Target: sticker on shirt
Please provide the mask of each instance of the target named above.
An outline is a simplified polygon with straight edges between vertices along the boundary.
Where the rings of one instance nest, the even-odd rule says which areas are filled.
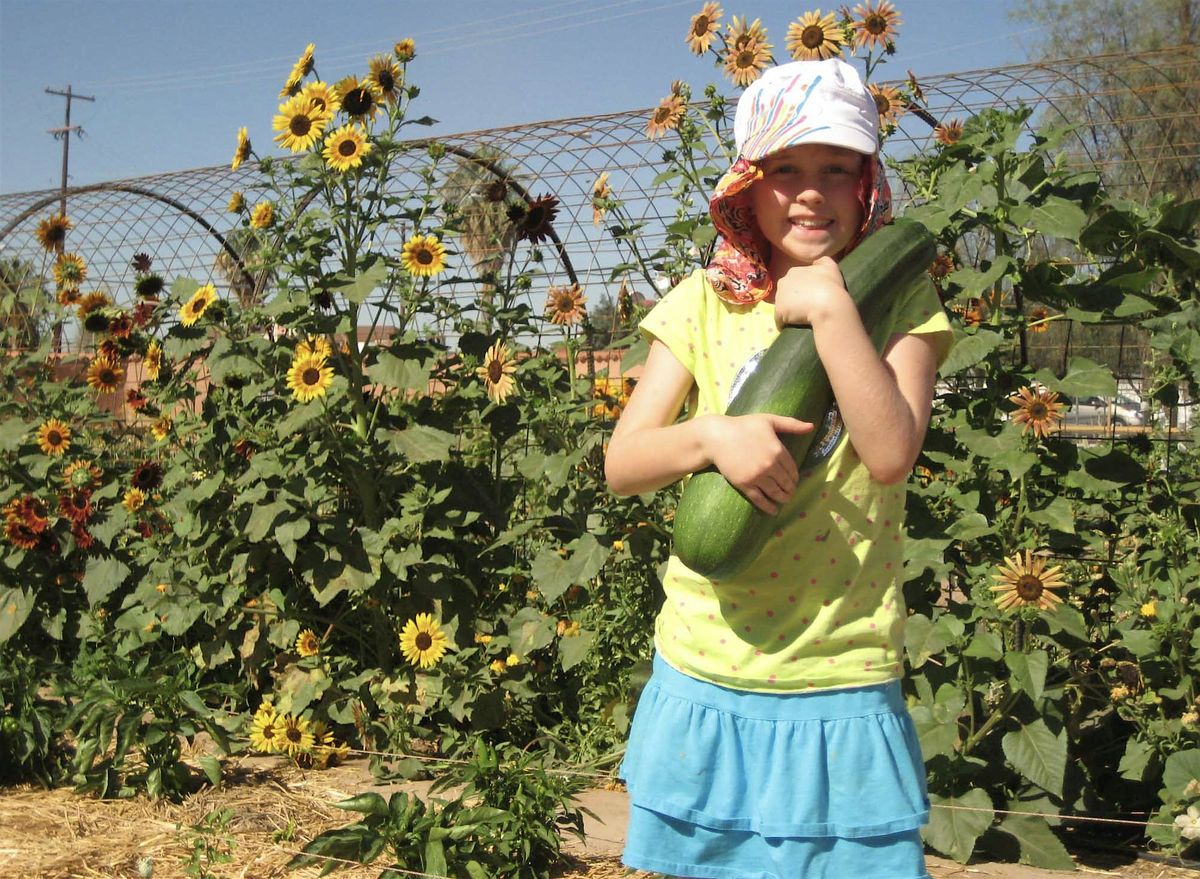
[[[832,402],[821,421],[815,428],[813,441],[806,455],[803,466],[809,467],[818,464],[829,456],[836,447],[843,434],[844,426],[836,402]],[[754,354],[739,368],[732,381],[727,403],[732,401],[746,381],[756,370],[767,350],[762,348]]]

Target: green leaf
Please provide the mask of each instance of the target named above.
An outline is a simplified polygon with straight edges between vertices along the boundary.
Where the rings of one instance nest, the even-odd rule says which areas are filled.
[[[383,351],[376,362],[367,368],[367,376],[375,383],[389,389],[406,390],[414,390],[424,393],[428,391],[429,379],[432,364],[428,361],[400,358],[388,351]]]
[[[982,789],[973,789],[958,797],[944,797],[930,793],[930,799],[932,807],[929,822],[922,832],[924,840],[933,848],[960,863],[966,863],[973,852],[976,840],[991,826],[994,816],[994,808],[988,795]]]
[[[1002,748],[1010,763],[1028,780],[1057,796],[1061,797],[1067,752],[1067,742],[1065,732],[1055,736],[1040,717],[1016,730],[1008,733],[1002,738]]]
[[[1119,775],[1123,778],[1138,782],[1145,780],[1146,771],[1155,752],[1143,741],[1131,736],[1127,741],[1126,747],[1118,768]]]
[[[275,425],[275,431],[278,436],[285,437],[297,431],[322,414],[324,410],[320,400],[314,400],[307,403],[296,403],[292,405],[291,412]]]
[[[560,665],[563,671],[567,671],[580,663],[587,655],[595,639],[595,632],[581,630],[578,634],[574,636],[561,638],[559,642],[559,649]]]
[[[30,435],[36,425],[14,417],[9,417],[0,422],[0,451],[15,451]]]
[[[1041,699],[1045,689],[1045,682],[1050,659],[1045,651],[1034,651],[1029,653],[1008,652],[1004,656],[1004,661],[1011,673],[1015,688],[1026,693],[1035,700]]]
[[[131,569],[114,557],[101,559],[92,557],[88,561],[82,585],[88,597],[90,607],[94,608],[126,581]]]
[[[992,289],[995,284],[1011,269],[1015,267],[1015,261],[1010,257],[1004,256],[996,259],[986,270],[982,271],[969,267],[965,267],[952,272],[947,276],[946,280],[957,285],[962,288],[960,296],[972,298],[979,298]]]
[[[389,814],[388,803],[377,793],[369,792],[335,803],[335,807],[343,810],[357,812],[367,815],[386,818]]]
[[[1178,800],[1191,799],[1184,794],[1188,784],[1194,780],[1200,781],[1200,749],[1191,748],[1186,750],[1178,751],[1167,758],[1163,773],[1163,784],[1170,798]]]
[[[1045,869],[1071,871],[1076,869],[1075,864],[1063,844],[1054,833],[1044,818],[1035,816],[1010,815],[1005,817],[997,829],[1014,837],[1018,841],[1020,852],[1019,859],[1020,863]]]
[[[35,597],[34,593],[14,588],[7,588],[0,591],[0,645],[12,637],[21,627],[32,611]]]
[[[978,537],[992,533],[994,529],[993,523],[980,513],[975,512],[961,515],[946,529],[946,534],[957,540],[968,541]]]
[[[1048,388],[1071,397],[1100,396],[1115,396],[1117,392],[1116,379],[1108,367],[1082,357],[1070,357],[1066,374],[1060,379],[1048,369],[1039,370],[1034,377],[1040,381]]]
[[[508,622],[508,631],[512,651],[522,658],[526,657],[532,651],[545,647],[553,641],[556,633],[556,621],[542,614],[537,608],[525,607],[518,611]]]
[[[608,550],[599,544],[595,537],[587,532],[568,545],[572,550],[567,559],[562,559],[556,551],[548,547],[543,548],[534,559],[530,572],[535,585],[548,602],[560,597],[571,585],[584,585],[601,570],[608,556]]]
[[[970,658],[997,660],[1003,659],[1004,654],[1003,641],[999,634],[987,629],[979,629],[972,637],[963,651],[963,655]]]
[[[290,505],[283,501],[277,501],[270,504],[255,507],[246,526],[244,534],[247,539],[253,542],[260,542],[264,540],[280,516],[291,509]]]
[[[443,843],[436,839],[428,839],[424,851],[424,871],[434,876],[447,876],[447,865]]]
[[[1055,530],[1069,534],[1075,534],[1075,517],[1072,505],[1066,498],[1058,496],[1040,510],[1032,510],[1026,515],[1029,520],[1046,525]]]
[[[905,648],[912,669],[920,668],[928,658],[942,652],[948,644],[945,631],[935,626],[932,620],[922,614],[913,614],[907,618],[905,630]]]
[[[457,435],[435,428],[423,425],[415,425],[404,430],[390,433],[390,439],[394,450],[406,459],[418,463],[448,460],[451,451],[458,443],[459,439]]]
[[[215,787],[220,785],[222,774],[222,769],[220,761],[217,757],[210,755],[205,755],[200,757],[197,761],[211,784]]]
[[[943,376],[950,376],[979,363],[1006,341],[1002,334],[989,330],[980,329],[971,335],[956,329],[954,346],[938,373]]]
[[[1088,215],[1074,202],[1058,196],[1051,195],[1040,205],[1032,207],[1026,204],[1018,205],[1012,209],[1010,216],[1014,223],[1033,229],[1040,234],[1073,241],[1077,241]]]
[[[361,305],[367,298],[385,279],[387,275],[387,266],[383,261],[379,260],[356,276],[349,278],[343,278],[330,282],[329,286],[341,293],[348,299],[353,302]]]

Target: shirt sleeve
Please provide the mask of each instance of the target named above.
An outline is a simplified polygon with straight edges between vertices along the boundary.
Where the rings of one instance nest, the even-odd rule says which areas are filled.
[[[932,283],[916,284],[904,302],[899,304],[894,313],[892,324],[892,334],[932,335],[936,337],[937,361],[939,368],[944,362],[954,344],[953,332],[947,315],[935,288]]]
[[[647,341],[661,340],[677,359],[693,376],[696,372],[696,354],[693,329],[701,323],[705,306],[704,274],[702,270],[697,270],[669,291],[650,311],[639,324],[639,329]]]

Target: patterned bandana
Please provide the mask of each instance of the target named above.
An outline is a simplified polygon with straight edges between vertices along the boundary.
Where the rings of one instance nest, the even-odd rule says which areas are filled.
[[[772,249],[758,226],[750,201],[749,187],[763,175],[759,164],[739,157],[718,183],[710,200],[710,214],[721,239],[705,274],[721,299],[734,305],[749,305],[765,299],[773,293],[774,283],[767,271]],[[892,220],[892,199],[883,164],[877,153],[864,162],[858,193],[863,219],[861,227],[849,245],[836,257],[840,260],[867,236]]]

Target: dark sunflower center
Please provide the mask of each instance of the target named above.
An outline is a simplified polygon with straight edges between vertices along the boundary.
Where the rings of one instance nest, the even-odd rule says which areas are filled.
[[[396,85],[396,80],[390,71],[384,70],[377,75],[376,80],[381,89],[386,92],[392,91]]]
[[[886,32],[888,26],[888,22],[886,18],[877,14],[867,15],[864,21],[864,28],[870,33],[874,35],[880,35]]]
[[[290,126],[290,130],[293,135],[299,137],[307,135],[311,129],[312,125],[311,119],[305,114],[298,114],[291,119]]]
[[[50,430],[47,435],[47,440],[50,445],[55,446],[61,444],[64,440],[63,436],[58,430]]]
[[[1030,418],[1036,420],[1044,420],[1048,414],[1048,409],[1046,405],[1038,400],[1030,404],[1028,411]]]
[[[338,152],[340,156],[348,158],[354,156],[357,152],[357,145],[353,140],[345,139],[338,146]]]
[[[316,386],[320,380],[320,370],[314,367],[309,367],[304,370],[302,377],[303,383],[307,386]]]
[[[491,362],[488,367],[488,378],[493,384],[497,383],[502,379],[504,372],[502,363],[497,359]]]
[[[753,67],[755,62],[755,52],[749,49],[743,49],[737,54],[736,66],[740,69],[745,69]]]
[[[433,641],[431,635],[427,632],[419,632],[415,639],[415,645],[419,651],[423,652],[428,650],[432,647]]]
[[[671,108],[667,107],[658,107],[654,114],[654,121],[658,124],[666,124],[672,113]]]
[[[286,730],[285,734],[288,740],[293,743],[299,743],[302,738],[302,733],[297,727],[291,727]]]
[[[876,94],[874,97],[878,113],[883,114],[889,111],[890,107],[890,102],[887,97],[881,94]]]
[[[694,24],[692,34],[697,37],[703,37],[708,33],[710,25],[710,21],[708,17],[704,15],[698,15]]]
[[[432,264],[435,259],[431,250],[424,248],[422,248],[415,251],[414,256],[414,261],[423,266],[427,266]]]
[[[803,30],[801,36],[801,41],[804,46],[809,49],[818,49],[825,41],[825,36],[824,29],[817,25],[810,25]]]
[[[110,369],[103,369],[100,373],[101,382],[106,385],[115,385],[117,376],[114,370]]]
[[[1034,601],[1041,597],[1044,590],[1042,582],[1039,578],[1030,574],[1025,574],[1020,577],[1016,584],[1016,591],[1021,598],[1026,601]]]
[[[369,89],[362,87],[348,91],[343,100],[343,108],[351,115],[363,115],[370,111],[373,105],[373,100]]]

